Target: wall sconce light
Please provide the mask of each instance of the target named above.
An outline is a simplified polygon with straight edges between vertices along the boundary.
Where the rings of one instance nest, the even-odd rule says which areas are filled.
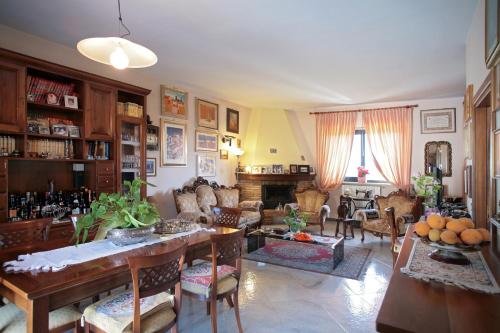
[[[223,135],[221,140],[222,142],[222,143],[226,144],[226,143],[230,146],[228,147],[232,147],[233,141],[234,140],[236,140],[236,137],[227,135]]]

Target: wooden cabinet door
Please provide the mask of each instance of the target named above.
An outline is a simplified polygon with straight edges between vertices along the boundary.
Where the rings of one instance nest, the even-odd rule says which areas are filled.
[[[25,81],[26,71],[25,67],[0,59],[0,131],[23,132],[25,127],[26,112],[25,93],[26,95]]]
[[[111,87],[92,83],[88,83],[86,91],[87,93],[87,97],[85,105],[85,131],[87,139],[96,140],[112,140],[114,132],[114,125],[116,102],[116,90]]]

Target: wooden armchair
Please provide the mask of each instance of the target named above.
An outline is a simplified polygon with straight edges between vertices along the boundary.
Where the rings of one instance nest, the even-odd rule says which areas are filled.
[[[400,252],[402,244],[401,243],[399,239],[398,231],[398,227],[396,221],[396,219],[394,213],[395,212],[393,207],[389,207],[384,209],[391,228],[391,252],[393,259],[393,267],[394,267]]]
[[[288,214],[292,210],[296,210],[309,215],[308,224],[320,224],[320,234],[323,235],[324,225],[326,219],[330,213],[330,207],[326,203],[329,198],[329,192],[324,192],[314,187],[294,192],[295,202],[286,204],[285,207],[285,213]]]
[[[420,217],[422,209],[422,198],[418,197],[415,199],[410,198],[404,191],[400,190],[388,194],[388,196],[375,196],[375,201],[378,207],[379,219],[368,219],[365,213],[361,211],[360,214],[362,218],[361,226],[362,242],[364,239],[364,232],[368,231],[383,239],[383,235],[391,236],[391,226],[385,209],[393,206],[396,225],[396,232],[398,236],[404,235],[406,228],[406,223],[416,222]]]

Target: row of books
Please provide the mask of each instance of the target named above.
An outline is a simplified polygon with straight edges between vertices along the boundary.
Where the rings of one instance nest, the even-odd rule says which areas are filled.
[[[97,141],[93,142],[89,142],[87,143],[88,147],[88,152],[87,159],[92,160],[109,160],[110,158],[110,149],[111,147],[109,142]]]
[[[135,103],[129,102],[124,103],[122,102],[117,102],[117,114],[119,115],[123,115],[133,117],[143,117],[143,106],[140,105]]]
[[[41,103],[46,103],[46,97],[48,93],[52,93],[56,95],[60,102],[64,95],[74,95],[75,83],[63,83],[29,75],[27,77],[27,97],[28,101],[32,102]]]

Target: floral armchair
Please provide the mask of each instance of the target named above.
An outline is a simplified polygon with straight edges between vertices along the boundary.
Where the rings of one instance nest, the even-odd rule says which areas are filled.
[[[377,207],[379,217],[375,219],[369,219],[365,211],[361,210],[357,212],[362,218],[361,226],[362,242],[364,239],[364,232],[368,231],[383,239],[383,235],[391,236],[391,225],[386,212],[386,208],[393,207],[398,236],[402,235],[406,232],[407,224],[415,222],[420,218],[422,206],[422,201],[420,196],[415,199],[409,198],[405,191],[399,190],[390,193],[388,196],[375,196],[375,200]]]
[[[326,203],[329,198],[329,193],[321,191],[316,188],[310,188],[300,191],[295,191],[294,195],[297,202],[286,204],[284,208],[287,215],[292,210],[297,210],[308,215],[309,217],[308,224],[320,224],[320,234],[323,235],[324,225],[325,222],[330,213],[330,207]]]
[[[211,224],[213,221],[212,207],[217,207],[240,208],[242,211],[239,221],[238,228],[260,227],[263,220],[263,205],[262,201],[239,201],[240,195],[240,189],[238,185],[231,187],[226,187],[215,182],[210,183],[202,177],[198,177],[194,182],[192,186],[185,186],[181,189],[175,189],[173,192],[174,199],[178,215],[178,217],[186,220]]]

